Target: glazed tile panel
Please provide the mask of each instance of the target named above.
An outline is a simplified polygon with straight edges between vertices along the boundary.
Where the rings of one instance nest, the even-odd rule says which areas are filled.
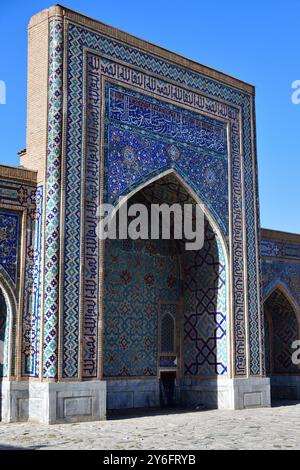
[[[0,211],[0,262],[1,268],[5,271],[12,281],[16,284],[17,280],[18,260],[19,251],[20,217],[18,214],[9,213]]]
[[[160,301],[178,301],[179,295],[179,263],[177,255],[172,255],[160,248],[165,246],[158,241],[149,241],[111,240],[106,243],[105,265],[104,318],[105,327],[104,334],[104,377],[139,376],[157,376],[158,310]]]

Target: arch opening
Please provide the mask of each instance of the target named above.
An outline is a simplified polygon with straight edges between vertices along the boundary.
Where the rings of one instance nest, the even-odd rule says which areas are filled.
[[[299,319],[292,302],[282,287],[277,287],[268,297],[264,303],[265,329],[265,351],[266,373],[271,379],[271,397],[273,401],[300,400],[299,388],[300,380],[300,365],[295,362],[295,342],[299,341],[300,326]]]
[[[10,313],[9,304],[6,296],[0,285],[0,381],[4,377],[8,377],[9,347],[9,331]]]
[[[2,419],[2,383],[3,379],[9,377],[10,374],[9,369],[9,354],[10,348],[9,344],[10,328],[10,322],[11,318],[10,311],[10,305],[7,296],[5,292],[2,288],[0,283],[0,422]]]
[[[191,392],[187,383],[228,376],[228,339],[227,286],[227,254],[222,235],[213,223],[210,214],[206,213],[204,220],[204,244],[200,250],[186,250],[185,238],[164,240],[160,235],[158,239],[109,239],[105,240],[104,255],[103,314],[104,320],[103,345],[103,376],[107,380],[108,400],[108,409],[146,407],[175,404],[191,404]],[[128,209],[135,204],[143,204],[149,208],[153,204],[198,204],[199,202],[175,173],[167,173],[139,189],[127,198]],[[166,337],[174,335],[174,341]]]
[[[165,313],[162,318],[161,323],[161,338],[160,343],[161,341],[160,351],[163,353],[173,353],[174,355],[175,349],[175,320],[174,316],[169,313]]]

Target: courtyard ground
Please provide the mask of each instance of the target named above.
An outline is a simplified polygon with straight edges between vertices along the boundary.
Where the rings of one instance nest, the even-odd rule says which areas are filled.
[[[134,415],[114,416],[104,422],[99,422],[57,425],[48,426],[29,423],[5,424],[0,422],[0,449],[77,449],[134,450],[139,449],[162,450],[229,449],[300,449],[300,404],[289,404],[289,406],[278,406],[267,409],[252,409],[237,411],[204,410],[191,412],[186,410],[170,411],[154,411],[146,415]]]

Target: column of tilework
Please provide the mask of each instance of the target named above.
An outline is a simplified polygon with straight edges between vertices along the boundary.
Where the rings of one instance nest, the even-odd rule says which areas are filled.
[[[59,299],[59,282],[60,228],[61,164],[62,130],[62,108],[63,100],[62,95],[63,77],[63,24],[61,18],[55,18],[48,23],[50,28],[49,49],[49,104],[48,127],[48,143],[46,189],[46,217],[45,240],[45,275],[44,308],[44,347],[43,374],[44,378],[49,379],[57,378],[58,362],[58,321]]]

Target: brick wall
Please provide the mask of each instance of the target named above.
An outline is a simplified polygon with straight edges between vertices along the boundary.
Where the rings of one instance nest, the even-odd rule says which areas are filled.
[[[38,171],[38,180],[43,181],[44,175],[46,158],[47,132],[48,96],[48,82],[49,30],[48,21],[49,11],[46,10],[32,17],[28,29],[28,71],[27,94],[27,151],[21,158],[21,164],[29,169]]]

